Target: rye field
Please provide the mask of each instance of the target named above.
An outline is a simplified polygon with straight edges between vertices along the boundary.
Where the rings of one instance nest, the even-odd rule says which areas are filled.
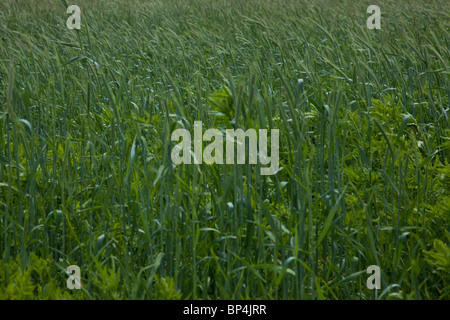
[[[0,299],[261,299],[272,300],[363,299],[450,299],[450,67],[450,2],[445,0],[394,1],[220,0],[120,0],[116,1],[60,0],[1,0],[0,13]],[[204,131],[212,127],[222,132],[236,128],[279,130],[279,167],[275,174],[261,175],[262,163],[174,163],[172,133],[179,128],[194,133],[194,121],[202,121]],[[81,28],[69,29],[66,23],[71,14],[65,11],[70,4],[81,7]],[[381,9],[380,29],[369,29],[366,24],[370,4]],[[82,289],[68,289],[68,266],[78,266]],[[380,268],[380,289],[368,288],[368,266]]]

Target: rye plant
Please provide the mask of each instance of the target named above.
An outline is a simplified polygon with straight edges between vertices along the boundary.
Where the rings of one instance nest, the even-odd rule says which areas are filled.
[[[445,299],[450,299],[450,168],[449,1],[377,1],[382,13],[381,30],[366,28],[368,1],[244,0],[235,1],[183,0],[56,1],[4,0],[0,2],[0,256],[0,299]],[[280,129],[279,173],[261,176],[261,164],[173,164],[171,133],[178,128],[193,132],[194,121],[202,121],[205,128],[230,129]],[[71,264],[81,268],[82,290],[68,290],[65,270]],[[68,30],[66,7],[74,3],[81,8],[81,30]],[[368,290],[366,268],[378,264],[382,273],[380,290]]]

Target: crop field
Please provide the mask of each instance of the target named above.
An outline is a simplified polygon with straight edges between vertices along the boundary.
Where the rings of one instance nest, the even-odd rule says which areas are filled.
[[[450,299],[450,36],[450,2],[446,0],[337,0],[188,0],[119,0],[115,1],[65,0],[0,0],[0,299],[80,299],[305,300]],[[208,136],[195,136],[197,122],[202,121],[201,133],[254,129],[259,139],[258,158],[252,159],[251,137],[236,143],[237,159],[220,156],[227,148],[215,134],[214,164],[207,161]],[[177,153],[185,162],[174,161],[179,140],[173,138],[174,132],[190,132],[193,148]],[[368,6],[380,6],[380,28],[368,28]],[[81,8],[79,28],[69,28],[70,4]],[[261,146],[266,140],[275,171],[267,173]],[[370,265],[380,272],[377,289],[369,285]],[[79,289],[68,286],[74,265],[79,271]]]

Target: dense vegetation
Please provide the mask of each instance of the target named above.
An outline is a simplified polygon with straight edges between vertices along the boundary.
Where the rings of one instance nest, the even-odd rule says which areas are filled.
[[[201,0],[111,1],[4,0],[0,1],[0,287],[1,299],[392,299],[450,299],[450,168],[449,1],[432,0],[402,1],[253,0],[225,1]],[[194,120],[202,120],[205,128],[275,128],[280,130],[280,171],[274,176],[260,176],[260,165],[174,165],[171,161],[171,132],[179,127],[192,131]],[[68,290],[65,270],[70,264],[81,267],[83,290]],[[377,264],[382,270],[382,290],[368,290],[366,268]],[[81,30],[68,30],[66,6],[72,3],[81,7]],[[368,5],[379,4],[382,14],[380,31],[367,29]]]

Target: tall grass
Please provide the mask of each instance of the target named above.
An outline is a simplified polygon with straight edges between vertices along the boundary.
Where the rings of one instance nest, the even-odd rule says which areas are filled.
[[[1,45],[0,52],[0,244],[0,298],[155,299],[449,299],[450,138],[449,117],[449,1],[378,1],[382,12],[381,31],[366,28],[368,1],[219,1],[205,0],[183,1],[76,1],[82,10],[81,30],[67,30],[64,1],[2,1],[0,5]],[[172,165],[170,154],[174,144],[169,137],[177,127],[192,131],[195,120],[202,120],[205,128],[274,128],[280,130],[280,172],[273,176],[261,176],[255,165]],[[64,270],[70,263],[80,266],[84,285],[81,291],[67,290]],[[367,266],[379,265],[382,272],[382,290],[366,289]],[[219,113],[211,103],[220,91],[226,97],[228,111]]]

